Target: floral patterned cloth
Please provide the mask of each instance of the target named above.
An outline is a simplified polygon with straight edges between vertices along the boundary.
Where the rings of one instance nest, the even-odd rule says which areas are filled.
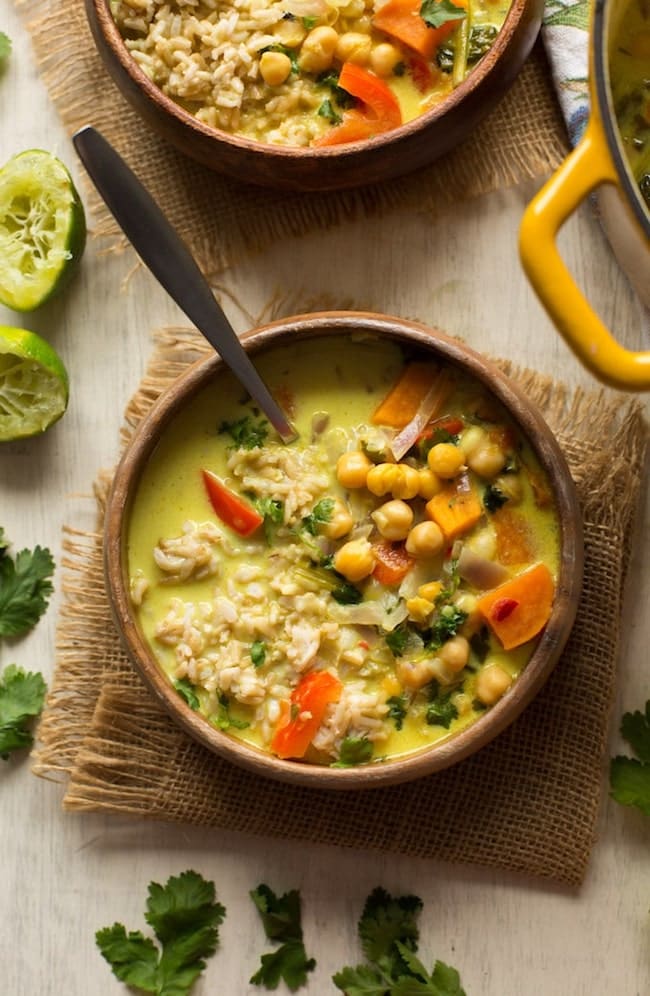
[[[542,29],[542,35],[559,101],[572,145],[576,145],[582,136],[589,116],[588,69],[588,38],[590,15],[590,0],[546,0]]]

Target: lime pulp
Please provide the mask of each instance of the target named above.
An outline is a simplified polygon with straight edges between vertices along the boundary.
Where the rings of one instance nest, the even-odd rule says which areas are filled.
[[[32,436],[43,432],[63,415],[67,407],[69,388],[67,372],[58,354],[48,343],[35,333],[20,329],[0,326],[0,443]]]

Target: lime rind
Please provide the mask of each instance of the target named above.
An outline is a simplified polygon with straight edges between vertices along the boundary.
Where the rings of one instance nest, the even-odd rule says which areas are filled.
[[[0,302],[17,311],[31,311],[43,304],[62,289],[71,277],[84,250],[86,238],[86,226],[84,209],[69,172],[62,162],[44,150],[28,150],[11,158],[0,171]]]
[[[42,433],[63,415],[67,407],[69,392],[68,376],[61,359],[51,346],[34,333],[25,330],[0,327],[0,442],[24,438]]]

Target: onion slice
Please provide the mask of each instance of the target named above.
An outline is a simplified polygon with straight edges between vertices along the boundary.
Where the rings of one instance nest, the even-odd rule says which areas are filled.
[[[451,374],[444,369],[423,398],[414,417],[394,438],[391,444],[391,449],[395,460],[399,461],[413,446],[431,420],[440,412],[449,394],[451,387]]]
[[[510,577],[508,570],[500,563],[481,556],[472,551],[465,543],[460,552],[457,562],[457,570],[460,577],[478,590],[489,590],[497,587]]]

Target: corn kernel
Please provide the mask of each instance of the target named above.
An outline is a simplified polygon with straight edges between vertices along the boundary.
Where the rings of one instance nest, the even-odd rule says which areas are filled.
[[[434,604],[436,599],[443,590],[443,585],[441,581],[432,581],[420,586],[418,589],[418,595],[425,599],[427,599]]]
[[[430,616],[434,609],[434,604],[427,599],[419,596],[415,596],[406,600],[406,606],[410,619],[419,623],[424,623]]]

